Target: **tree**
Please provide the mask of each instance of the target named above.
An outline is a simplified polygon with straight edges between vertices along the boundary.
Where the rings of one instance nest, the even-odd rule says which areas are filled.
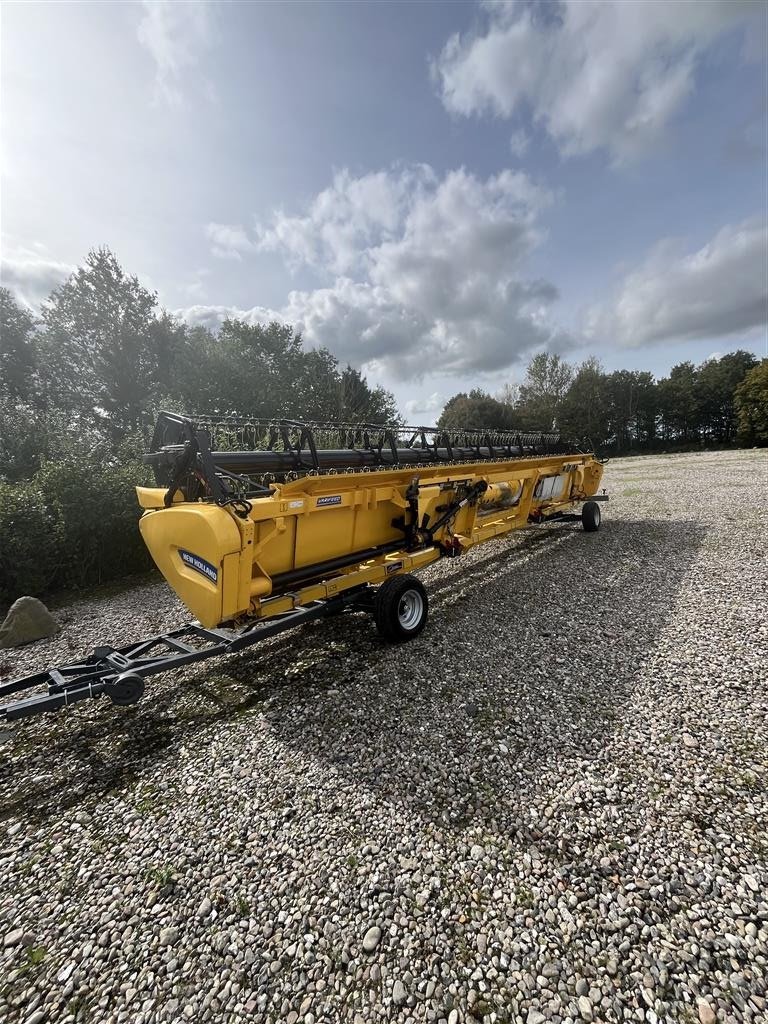
[[[275,321],[268,324],[252,324],[236,319],[227,319],[215,335],[208,328],[197,327],[187,332],[178,376],[182,405],[186,409],[214,414],[320,420],[340,419],[384,423],[398,420],[395,398],[383,388],[371,388],[359,371],[349,366],[341,373],[335,358],[327,349],[305,349],[300,335],[291,326]]]
[[[519,389],[519,395],[515,408],[519,418],[529,429],[552,430],[556,424],[562,402],[573,380],[573,368],[558,355],[551,355],[545,352],[534,355],[527,368],[525,380]]]
[[[505,383],[500,390],[494,397],[499,401],[504,404],[514,408],[519,401],[521,385],[513,380]]]
[[[143,287],[135,276],[127,276],[109,249],[91,250],[83,266],[49,296],[42,310],[43,331],[40,338],[40,369],[43,399],[47,408],[63,410],[95,421],[114,439],[147,424],[153,415],[157,395],[169,389],[174,346],[179,342],[179,328],[167,314],[157,314],[157,295]]]
[[[636,443],[652,439],[655,435],[656,405],[656,387],[651,373],[638,371],[618,370],[608,375],[605,381],[606,394],[609,405],[609,433],[614,439],[617,452],[625,451]]]
[[[514,411],[507,405],[480,389],[474,389],[468,394],[460,393],[452,397],[446,404],[437,423],[437,427],[446,429],[465,428],[481,428],[495,430],[515,429],[514,421],[515,417]]]
[[[709,359],[699,369],[695,388],[700,421],[700,428],[703,435],[719,443],[728,443],[736,433],[735,391],[746,375],[756,364],[756,358],[750,353],[741,349],[717,359]]]
[[[339,377],[339,418],[346,421],[364,423],[395,423],[398,419],[396,404],[393,395],[380,387],[371,389],[366,380],[359,371],[348,365]]]
[[[698,373],[692,362],[686,361],[673,367],[668,378],[660,380],[658,386],[659,409],[663,436],[666,440],[680,439],[686,442],[696,438],[698,433],[699,419],[698,393],[697,389]]]
[[[291,326],[274,321],[266,325],[248,323],[239,319],[228,319],[221,325],[212,354],[212,364],[208,369],[214,386],[207,411],[223,414],[235,413],[268,417],[297,417],[296,397],[301,385],[304,353],[301,336]]]
[[[32,396],[34,387],[33,376],[36,364],[35,337],[35,319],[30,312],[17,303],[12,294],[7,288],[0,287],[0,393],[12,401],[26,401]]]
[[[610,402],[607,386],[607,378],[598,359],[591,357],[579,366],[567,393],[561,403],[561,434],[577,439],[589,439],[596,448],[604,444],[610,435]]]
[[[737,417],[739,439],[743,444],[768,446],[768,357],[750,370],[735,389],[735,406]]]

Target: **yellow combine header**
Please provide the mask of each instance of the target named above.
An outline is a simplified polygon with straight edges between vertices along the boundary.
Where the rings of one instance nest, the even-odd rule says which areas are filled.
[[[154,466],[157,487],[136,489],[142,510],[139,528],[156,565],[197,621],[170,633],[119,649],[99,648],[88,660],[0,686],[0,695],[46,684],[49,692],[0,708],[0,718],[22,717],[104,692],[116,703],[131,703],[143,694],[144,677],[216,654],[236,650],[302,622],[349,608],[371,612],[383,638],[402,641],[416,636],[426,624],[428,600],[423,586],[413,573],[440,558],[460,556],[472,546],[534,523],[580,516],[586,531],[599,529],[602,465],[593,453],[554,434],[454,430],[191,417],[161,413],[147,460]]]

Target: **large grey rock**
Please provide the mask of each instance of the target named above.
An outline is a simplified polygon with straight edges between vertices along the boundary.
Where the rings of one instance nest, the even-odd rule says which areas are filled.
[[[10,648],[52,636],[60,631],[60,626],[40,600],[30,596],[24,596],[14,602],[0,628],[0,648]]]

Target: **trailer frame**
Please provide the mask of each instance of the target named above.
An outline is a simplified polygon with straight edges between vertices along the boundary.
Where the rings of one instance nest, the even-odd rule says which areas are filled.
[[[25,697],[0,706],[0,722],[9,722],[60,709],[87,699],[106,696],[116,705],[124,706],[137,702],[144,694],[144,679],[171,670],[181,668],[212,657],[237,653],[261,641],[317,619],[337,614],[357,604],[367,611],[370,603],[362,594],[363,587],[305,605],[235,629],[220,628],[208,629],[194,621],[161,634],[117,647],[107,645],[96,647],[86,658],[0,684],[0,700],[46,685],[47,692]]]

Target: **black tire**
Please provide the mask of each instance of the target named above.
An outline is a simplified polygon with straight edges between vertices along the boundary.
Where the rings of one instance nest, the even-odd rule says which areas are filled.
[[[599,529],[601,521],[601,512],[599,504],[594,501],[589,501],[584,503],[581,515],[583,527],[586,532],[595,532]]]
[[[120,675],[105,686],[105,691],[113,704],[120,706],[128,706],[140,700],[144,693],[145,687],[144,679],[137,674],[128,672]]]
[[[414,576],[405,574],[386,581],[376,590],[373,605],[373,615],[379,634],[386,640],[393,642],[402,642],[415,638],[425,627],[428,614],[428,598],[424,586]]]

